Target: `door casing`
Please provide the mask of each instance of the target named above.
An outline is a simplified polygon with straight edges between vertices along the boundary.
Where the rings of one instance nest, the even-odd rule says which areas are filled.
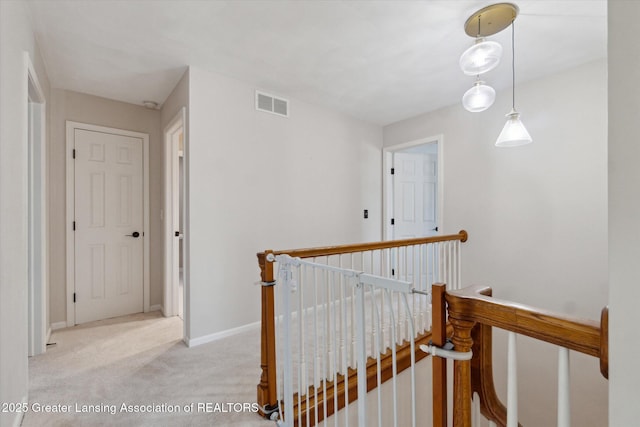
[[[184,218],[185,211],[184,206],[179,203],[179,181],[178,148],[174,137],[181,129],[183,136],[184,149],[186,150],[186,110],[183,106],[164,129],[165,149],[165,207],[164,212],[165,230],[165,275],[163,314],[168,317],[178,315],[179,311],[178,282],[179,273],[177,263],[179,259],[179,243],[174,234],[177,229],[180,210]],[[186,263],[184,259],[186,252],[186,246],[183,240],[183,264],[186,270]],[[186,294],[186,273],[183,278]],[[182,191],[185,195],[184,181]],[[185,307],[183,307],[183,318],[185,315]]]
[[[435,143],[438,144],[437,159],[437,200],[436,223],[441,233],[445,228],[443,211],[444,201],[444,136],[441,134],[430,137],[418,139],[392,146],[383,148],[383,224],[382,231],[384,240],[393,240],[393,230],[390,221],[393,216],[393,184],[391,172],[393,165],[393,153],[399,151],[405,150],[422,145]]]
[[[143,242],[143,311],[148,312],[150,308],[150,280],[149,243],[150,239],[149,226],[149,134],[70,121],[66,121],[66,222],[65,226],[67,239],[66,244],[67,268],[66,327],[75,326],[75,308],[73,298],[75,290],[75,243],[73,226],[75,206],[75,164],[73,160],[74,138],[75,129],[80,129],[97,132],[101,132],[131,137],[142,138],[143,145],[143,231],[145,238]]]
[[[49,268],[48,249],[48,213],[47,204],[48,200],[47,177],[46,116],[46,100],[35,70],[28,53],[24,52],[24,58],[27,80],[27,107],[28,127],[27,134],[29,182],[28,195],[29,214],[28,223],[29,231],[28,252],[28,275],[29,279],[28,304],[28,315],[29,331],[28,352],[29,356],[37,355],[45,352],[50,331],[47,313],[48,301]]]

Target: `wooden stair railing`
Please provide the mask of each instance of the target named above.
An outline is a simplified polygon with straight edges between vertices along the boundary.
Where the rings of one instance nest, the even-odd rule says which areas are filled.
[[[371,251],[441,242],[455,241],[466,242],[468,235],[466,231],[462,230],[456,234],[419,238],[322,247],[288,250],[267,250],[257,254],[258,262],[261,273],[262,288],[261,293],[262,306],[261,321],[261,375],[260,382],[257,386],[257,402],[260,407],[260,414],[267,417],[278,408],[276,365],[276,333],[274,298],[274,290],[275,280],[273,263],[267,260],[269,254],[277,255],[286,254],[292,257],[307,258],[320,257]],[[333,408],[333,399],[328,406],[328,416],[343,407],[345,403],[344,395],[340,395],[338,408]],[[309,412],[320,409],[322,402],[316,402],[313,408],[298,408]],[[375,370],[371,370],[371,375],[368,374],[368,384],[375,384]],[[418,349],[418,339],[416,339],[416,359],[422,358],[426,355]],[[349,401],[355,400],[356,392],[349,391]],[[418,338],[427,341],[432,338],[430,333]],[[399,347],[396,354],[408,351],[403,347]],[[350,388],[356,383],[354,378],[353,384],[350,379],[348,383]]]
[[[453,329],[452,341],[456,351],[473,351],[473,358],[469,361],[454,361],[454,393],[453,423],[454,427],[471,427],[471,397],[475,391],[480,397],[481,412],[484,417],[500,426],[506,426],[506,409],[497,397],[493,384],[491,328],[495,327],[527,336],[595,357],[600,359],[600,371],[604,377],[608,379],[608,308],[603,308],[600,324],[595,321],[574,318],[523,305],[492,298],[492,289],[487,287],[471,287],[456,291],[450,291],[446,293],[449,321]]]

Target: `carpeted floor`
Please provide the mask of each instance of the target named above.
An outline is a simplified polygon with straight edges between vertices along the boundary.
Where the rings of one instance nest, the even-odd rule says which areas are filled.
[[[274,422],[265,420],[255,413],[251,405],[256,400],[256,385],[259,381],[260,337],[257,329],[193,348],[187,348],[182,341],[182,321],[177,317],[165,318],[157,312],[122,317],[55,331],[49,341],[57,344],[48,348],[45,354],[29,359],[30,376],[29,409],[23,420],[23,426],[273,426]]]

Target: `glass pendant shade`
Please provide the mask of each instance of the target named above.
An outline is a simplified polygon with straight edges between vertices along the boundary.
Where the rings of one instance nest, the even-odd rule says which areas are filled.
[[[507,121],[502,130],[495,144],[498,147],[512,147],[524,145],[532,142],[532,138],[524,126],[520,119],[520,114],[514,110],[510,110],[512,111],[506,115]]]
[[[480,112],[485,110],[491,106],[495,102],[496,92],[492,87],[485,85],[483,81],[477,80],[472,88],[466,91],[462,98],[462,103],[465,109],[471,112]]]
[[[475,44],[467,49],[461,56],[459,62],[462,71],[467,75],[477,75],[482,74],[495,68],[498,64],[501,58],[502,52],[502,47],[499,43],[492,41],[486,41],[481,38],[477,38]]]

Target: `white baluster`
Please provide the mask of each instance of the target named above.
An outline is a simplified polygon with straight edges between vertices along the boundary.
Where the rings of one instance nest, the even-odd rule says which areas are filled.
[[[367,374],[366,363],[367,359],[365,337],[365,286],[361,283],[357,290],[356,303],[357,315],[358,355],[357,367],[358,391],[358,397],[357,401],[358,411],[358,423],[360,427],[367,426],[366,413]]]
[[[508,337],[508,361],[507,363],[508,367],[507,392],[507,427],[518,427],[518,406],[517,383],[517,358],[516,337],[516,333],[512,332],[509,332]]]
[[[562,347],[559,349],[558,366],[558,403],[557,426],[560,427],[570,427],[571,423],[570,418],[570,372],[569,349]]]
[[[477,392],[473,392],[472,403],[472,424],[471,422],[472,427],[480,427],[481,418],[480,407],[480,400],[479,396]]]

